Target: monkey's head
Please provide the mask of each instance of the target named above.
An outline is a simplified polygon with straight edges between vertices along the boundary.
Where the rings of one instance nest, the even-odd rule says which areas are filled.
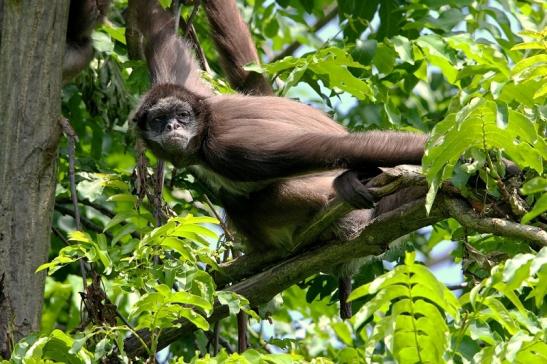
[[[155,85],[145,96],[133,117],[137,132],[154,154],[160,158],[171,162],[176,166],[183,166],[192,163],[198,151],[204,128],[204,122],[201,116],[203,111],[202,100],[194,94],[177,85],[165,84]]]

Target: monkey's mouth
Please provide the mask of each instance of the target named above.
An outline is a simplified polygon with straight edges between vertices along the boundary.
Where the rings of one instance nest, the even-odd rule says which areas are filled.
[[[186,139],[186,136],[180,134],[180,133],[173,132],[165,134],[165,138],[166,140],[175,139],[179,140],[184,139]]]
[[[183,150],[187,146],[188,142],[188,138],[186,136],[182,135],[179,133],[169,133],[169,134],[163,136],[163,145],[167,150],[176,152],[179,151]]]

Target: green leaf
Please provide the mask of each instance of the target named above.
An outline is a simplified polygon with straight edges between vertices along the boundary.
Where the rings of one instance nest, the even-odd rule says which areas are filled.
[[[541,195],[541,196],[534,204],[532,210],[531,210],[523,216],[521,223],[525,224],[529,222],[533,219],[547,211],[547,193],[545,193]]]
[[[369,39],[362,41],[357,39],[356,46],[351,53],[352,58],[356,61],[363,65],[370,65],[375,55],[378,44],[377,40],[373,39]]]
[[[367,1],[353,0],[337,0],[338,5],[339,15],[341,22],[346,20],[348,24],[344,28],[344,36],[350,41],[356,40],[369,25],[369,23],[377,10],[380,0],[371,0]]]
[[[159,0],[160,5],[165,9],[169,8],[171,6],[172,0]]]
[[[183,260],[187,260],[190,261],[195,262],[195,258],[191,252],[191,248],[187,246],[184,242],[174,237],[167,237],[161,241],[160,245],[165,247],[170,248],[178,252]]]
[[[542,98],[543,97],[547,96],[547,83],[544,83],[534,94],[534,99]]]
[[[420,47],[424,54],[424,57],[433,65],[438,66],[448,82],[453,83],[457,80],[458,71],[454,66],[455,63],[443,38],[433,35],[426,35],[428,36],[423,36],[416,40],[416,42]]]
[[[488,313],[488,316],[497,322],[501,325],[512,335],[516,334],[519,329],[517,322],[512,318],[512,316],[506,307],[497,299],[491,296],[487,296],[482,302],[491,309]]]
[[[534,42],[530,42],[522,43],[518,44],[512,47],[511,50],[523,50],[534,49],[538,49],[542,50],[545,49],[545,45],[541,42],[537,41],[532,41]]]
[[[307,67],[317,74],[326,76],[328,81],[328,86],[332,88],[338,88],[351,94],[361,100],[370,99],[374,100],[374,95],[371,87],[367,82],[356,77],[348,70],[348,67],[363,68],[361,64],[353,60],[350,55],[338,48],[329,48],[318,51],[313,60]]]
[[[92,33],[91,37],[93,41],[92,43],[94,47],[97,51],[106,53],[107,54],[113,54],[114,52],[114,44],[111,39],[110,36],[105,33],[97,31],[96,31]]]
[[[380,21],[380,25],[376,37],[380,40],[394,36],[400,29],[400,22],[404,19],[401,15],[402,11],[399,2],[396,0],[382,0],[380,3],[379,13]]]
[[[376,49],[376,53],[374,54],[373,63],[379,71],[384,74],[388,74],[391,73],[395,65],[396,57],[396,52],[390,47],[382,43],[379,43]]]
[[[112,261],[106,249],[102,249],[98,244],[94,243],[93,244],[94,250],[99,260],[105,268],[104,271],[105,274],[110,274],[112,270]]]
[[[79,259],[78,257],[58,256],[52,261],[41,265],[36,269],[36,273],[44,270],[49,269],[49,273],[50,275],[63,266],[74,262],[78,260]]]
[[[496,123],[497,127],[501,129],[505,129],[507,127],[508,121],[508,108],[506,104],[501,102],[496,101]]]
[[[101,28],[104,31],[113,39],[119,42],[124,45],[126,44],[126,40],[125,35],[126,29],[123,27],[118,27],[114,26],[111,24],[103,24]]]
[[[180,308],[180,311],[178,312],[181,317],[185,318],[195,325],[198,328],[204,330],[208,330],[209,328],[209,324],[205,318],[199,314],[192,310],[188,308]]]
[[[337,322],[332,325],[332,327],[336,334],[339,339],[346,345],[351,346],[353,343],[352,333],[348,324],[344,321],[342,322]]]
[[[543,170],[543,155],[545,155],[545,147],[538,135],[533,123],[523,115],[513,110],[509,110],[507,127],[501,130],[497,125],[497,108],[495,103],[490,101],[482,101],[468,104],[457,114],[450,114],[434,128],[423,160],[424,170],[429,181],[433,182],[438,180],[442,174],[442,179],[450,178],[453,168],[461,155],[473,148],[491,150],[501,150],[506,152],[510,159],[522,168],[530,167],[541,174]]]
[[[413,52],[411,44],[407,37],[402,36],[398,35],[390,39],[391,42],[400,59],[404,62],[406,62],[410,64],[414,64]]]
[[[543,65],[547,62],[547,54],[539,54],[523,59],[516,64],[511,71],[513,77],[517,77],[520,73],[526,70],[528,73],[530,70],[530,68],[534,68]]]
[[[92,240],[89,234],[86,233],[81,231],[73,231],[68,234],[69,238],[69,240],[73,241],[77,241],[87,243],[92,243]]]
[[[180,291],[182,292],[177,292],[170,294],[167,298],[167,302],[172,303],[186,304],[195,306],[203,309],[206,313],[210,313],[212,310],[212,304],[207,300],[199,296],[186,292]]]

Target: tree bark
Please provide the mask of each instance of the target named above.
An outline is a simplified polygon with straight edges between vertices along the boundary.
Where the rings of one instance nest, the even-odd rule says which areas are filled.
[[[58,121],[60,116],[60,95],[62,84],[62,68],[69,0],[0,0],[1,37],[0,62],[0,357],[9,355],[13,343],[31,332],[39,329],[43,297],[45,274],[35,274],[36,268],[47,260],[56,181],[56,161],[60,132]]]

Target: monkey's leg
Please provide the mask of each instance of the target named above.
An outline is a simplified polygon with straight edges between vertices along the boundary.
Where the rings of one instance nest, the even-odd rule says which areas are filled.
[[[342,264],[336,266],[331,269],[332,274],[338,279],[338,292],[340,308],[340,317],[343,319],[348,319],[352,317],[352,309],[351,304],[347,300],[352,290],[352,276],[357,273],[362,264],[363,258],[358,259],[352,259]],[[330,234],[334,235],[335,240],[342,241],[351,240],[358,237],[367,224],[373,219],[374,209],[360,209],[358,210],[353,210],[337,222],[331,230]]]
[[[352,290],[352,276],[346,276],[344,277],[339,277],[338,280],[339,295],[340,313],[340,318],[344,319],[348,319],[352,317],[352,308],[351,303],[347,302],[348,297]]]

